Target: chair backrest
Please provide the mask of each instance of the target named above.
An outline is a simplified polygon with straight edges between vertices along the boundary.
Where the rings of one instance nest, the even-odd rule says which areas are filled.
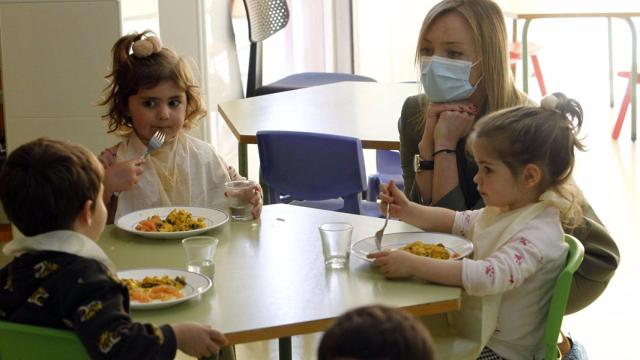
[[[400,155],[398,151],[390,150],[376,150],[376,166],[377,172],[390,175],[402,175],[402,172],[400,159]]]
[[[251,43],[255,43],[263,41],[286,26],[289,20],[289,11],[286,0],[243,0],[248,21],[249,39]]]
[[[569,251],[566,265],[557,278],[550,304],[544,331],[545,356],[545,360],[559,359],[559,352],[557,346],[558,338],[568,299],[572,281],[573,275],[583,261],[584,255],[584,248],[581,242],[569,234],[564,234],[564,240],[569,246]]]
[[[269,185],[269,198],[272,203],[278,202],[281,195],[288,195],[297,200],[325,200],[341,197],[344,201],[344,207],[338,211],[361,214],[361,194],[366,188],[366,176],[361,142],[358,138],[317,133],[282,131],[261,131],[256,134],[260,160],[260,169],[264,182]]]
[[[255,95],[255,90],[262,85],[262,41],[266,39],[286,26],[289,20],[289,11],[286,0],[243,0],[247,16],[250,47],[249,67],[248,69],[246,97],[251,97]]]
[[[3,321],[0,321],[0,360],[41,359],[88,359],[90,358],[76,334],[70,331]]]

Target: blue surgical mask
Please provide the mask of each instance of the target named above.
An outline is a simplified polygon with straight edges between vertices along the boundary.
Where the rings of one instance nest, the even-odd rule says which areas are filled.
[[[421,58],[421,81],[426,94],[432,102],[439,103],[458,101],[468,99],[476,89],[480,79],[473,85],[470,83],[469,78],[472,67],[479,63],[479,60],[474,63],[463,60],[456,60],[435,56],[429,57],[425,56]]]

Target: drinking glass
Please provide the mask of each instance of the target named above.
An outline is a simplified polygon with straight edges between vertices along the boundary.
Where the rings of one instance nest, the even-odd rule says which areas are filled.
[[[319,229],[321,237],[324,258],[326,267],[337,269],[345,267],[348,263],[349,258],[353,226],[348,223],[326,223],[320,226]]]
[[[250,202],[255,193],[254,188],[257,184],[251,180],[237,180],[235,181],[230,181],[225,183],[225,192],[229,205],[231,216],[234,220],[243,221],[254,219],[251,213],[253,206]]]
[[[196,272],[204,275],[213,280],[215,272],[215,266],[214,257],[219,240],[217,238],[209,236],[196,236],[183,239],[182,244],[186,254],[187,266],[188,271]]]

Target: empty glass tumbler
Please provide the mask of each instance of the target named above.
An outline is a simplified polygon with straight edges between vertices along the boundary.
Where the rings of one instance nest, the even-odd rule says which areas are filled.
[[[348,223],[342,223],[337,222],[333,223],[325,223],[319,227],[321,237],[325,266],[336,269],[345,267],[348,263],[349,258],[353,226]]]

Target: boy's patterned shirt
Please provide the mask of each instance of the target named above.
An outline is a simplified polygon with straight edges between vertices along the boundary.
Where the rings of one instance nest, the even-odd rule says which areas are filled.
[[[55,251],[42,251],[22,254],[0,270],[0,320],[71,330],[77,334],[92,359],[114,358],[121,359],[174,359],[176,351],[176,341],[174,332],[169,325],[158,327],[151,324],[132,323],[129,313],[129,298],[127,289],[104,265],[95,260]]]

